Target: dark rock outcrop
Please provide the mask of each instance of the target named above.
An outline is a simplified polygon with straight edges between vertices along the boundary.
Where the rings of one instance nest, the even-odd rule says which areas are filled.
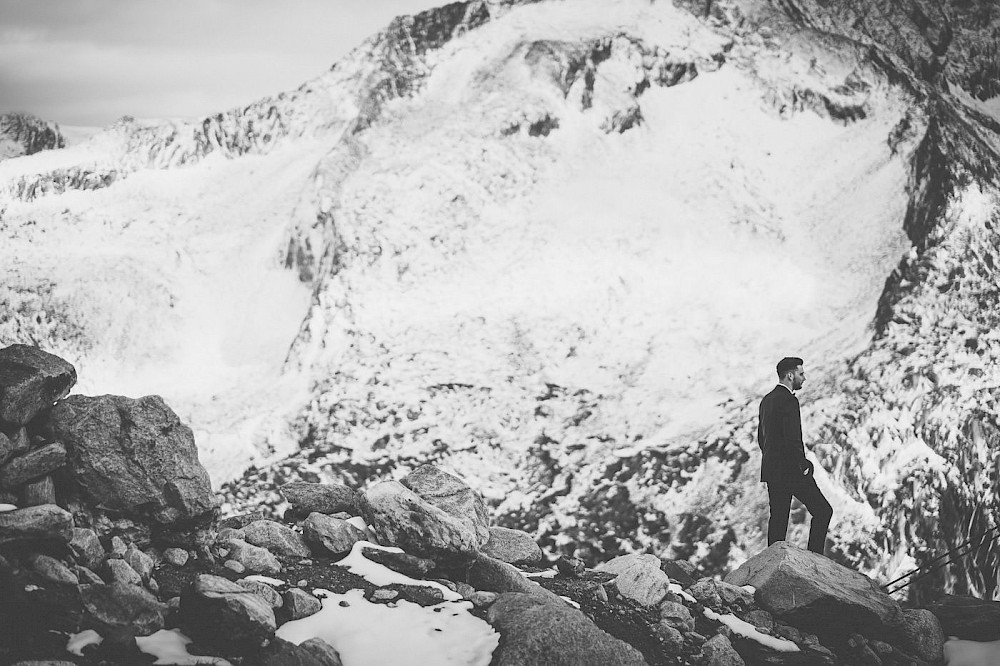
[[[28,345],[15,344],[0,350],[0,421],[19,426],[26,424],[37,414],[68,394],[77,379],[75,368],[63,359]]]

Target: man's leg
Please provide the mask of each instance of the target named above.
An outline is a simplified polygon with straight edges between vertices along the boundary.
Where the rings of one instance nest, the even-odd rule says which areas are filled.
[[[787,531],[792,493],[787,483],[780,481],[768,481],[767,485],[769,498],[770,512],[768,527],[768,546],[778,541],[785,540]]]
[[[808,549],[814,553],[824,554],[826,537],[833,513],[832,507],[818,487],[813,476],[809,475],[802,478],[791,493],[803,503],[811,515],[810,532],[808,543]]]

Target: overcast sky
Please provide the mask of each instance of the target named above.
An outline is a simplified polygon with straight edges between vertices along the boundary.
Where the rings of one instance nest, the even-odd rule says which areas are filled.
[[[325,71],[341,56],[400,14],[413,14],[449,0],[118,0],[0,0],[0,113],[21,110],[64,125],[106,126],[124,114],[142,118],[196,117],[246,104],[259,98],[292,89]]]

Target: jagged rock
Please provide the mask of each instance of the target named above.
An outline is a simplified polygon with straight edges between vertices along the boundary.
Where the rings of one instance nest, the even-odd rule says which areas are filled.
[[[54,478],[50,475],[46,475],[39,478],[27,482],[21,487],[22,506],[35,506],[47,504],[57,504]]]
[[[187,550],[180,548],[172,547],[170,548],[166,548],[163,552],[163,557],[165,561],[176,567],[182,567],[187,563],[190,556]]]
[[[253,573],[276,574],[281,572],[282,566],[279,560],[267,549],[252,545],[240,539],[232,539],[227,542],[230,549],[229,558],[243,566],[245,570]]]
[[[556,567],[559,572],[565,576],[570,577],[579,577],[586,569],[586,563],[580,558],[560,556],[556,562]]]
[[[357,542],[365,539],[365,533],[345,520],[339,519],[317,512],[309,515],[302,525],[304,538],[306,542],[316,554],[340,556],[350,551]]]
[[[107,573],[109,582],[113,583],[117,582],[132,585],[141,586],[143,582],[141,577],[128,563],[121,559],[113,558],[106,561],[105,566]]]
[[[279,592],[266,583],[246,579],[237,581],[237,584],[260,597],[270,604],[273,609],[281,608],[284,604],[283,598]]]
[[[499,593],[507,593],[516,592],[530,595],[547,602],[562,603],[561,599],[553,593],[527,578],[514,566],[500,561],[480,553],[466,571],[468,583],[478,590]]]
[[[595,570],[616,574],[616,578],[609,582],[622,596],[632,599],[645,606],[653,607],[660,603],[669,591],[670,579],[660,568],[659,558],[650,554],[630,554],[617,557],[596,567]]]
[[[398,553],[376,548],[362,547],[361,551],[363,556],[367,559],[414,578],[421,578],[434,568],[435,564],[433,560],[413,556],[403,552]]]
[[[208,574],[202,574],[196,577],[193,587],[182,594],[180,606],[181,622],[188,635],[209,645],[220,645],[244,651],[251,651],[260,647],[263,642],[272,638],[277,625],[271,606],[257,595],[223,578]]]
[[[753,605],[754,597],[752,593],[747,590],[723,581],[713,581],[714,585],[723,606],[734,611],[744,611],[748,609]]]
[[[701,663],[707,666],[742,666],[746,665],[743,659],[726,636],[717,634],[705,642],[702,648],[702,659]]]
[[[34,554],[28,558],[28,562],[33,571],[49,581],[57,583],[75,585],[79,584],[79,579],[64,563],[57,559],[47,555],[41,554]]]
[[[904,621],[901,607],[875,583],[865,576],[840,565],[825,557],[781,541],[774,544],[749,560],[725,577],[725,581],[737,586],[750,585],[756,589],[755,602],[777,618],[820,636],[845,636],[857,630],[878,639],[890,635]]]
[[[317,598],[305,591],[297,588],[291,588],[282,595],[284,602],[284,607],[291,619],[295,620],[310,616],[320,611],[322,606],[320,601]]]
[[[31,346],[16,344],[0,350],[0,420],[14,425],[25,425],[41,411],[67,395],[77,378],[75,368],[63,359]]]
[[[57,505],[41,505],[0,513],[0,545],[22,542],[41,541],[53,541],[68,544],[73,536],[73,519],[71,514]]]
[[[647,664],[644,658],[635,648],[598,628],[582,613],[561,602],[549,603],[526,594],[506,593],[500,595],[487,611],[487,619],[501,635],[491,663],[496,666],[605,666],[611,663],[619,666]]]
[[[295,512],[306,517],[311,513],[332,514],[341,512],[356,513],[358,494],[355,490],[340,484],[328,484],[301,482],[292,482],[279,487],[280,492],[291,505]]]
[[[80,591],[85,613],[84,623],[87,628],[92,628],[106,638],[118,636],[123,637],[148,636],[164,627],[166,607],[158,602],[154,596],[141,587],[124,583],[115,582],[107,585],[80,585]]]
[[[756,609],[746,613],[743,619],[758,629],[764,628],[769,632],[773,630],[774,626],[774,620],[770,613],[764,610]]]
[[[359,503],[361,514],[382,544],[399,547],[412,554],[423,557],[468,561],[474,558],[480,545],[485,542],[470,524],[469,519],[460,519],[425,500],[398,482],[388,481],[376,484],[362,493]],[[484,530],[487,540],[489,530]]]
[[[136,400],[118,396],[73,396],[60,402],[53,408],[48,423],[53,437],[66,445],[69,463],[67,469],[73,481],[74,491],[88,508],[113,512],[128,517],[165,524],[200,517],[214,511],[217,502],[212,490],[207,472],[198,460],[192,432],[158,396],[149,396]]]
[[[141,577],[143,583],[147,583],[150,579],[154,565],[152,558],[134,545],[130,544],[123,556],[123,560],[128,563],[133,570]]]
[[[276,522],[268,520],[257,520],[246,525],[241,529],[244,535],[243,539],[250,544],[264,548],[277,555],[301,557],[308,557],[311,552],[302,535],[287,527]]]
[[[903,651],[929,663],[938,663],[943,660],[945,636],[939,621],[931,611],[924,609],[903,609],[904,620],[898,631],[896,643]]]
[[[127,551],[128,547],[124,540],[119,536],[116,535],[111,538],[111,544],[110,553],[119,557],[124,557],[124,555]]]
[[[953,636],[965,640],[987,642],[1000,640],[1000,601],[988,601],[969,596],[955,595],[946,595],[941,599],[927,607],[938,619],[946,636]]]
[[[695,631],[695,621],[689,609],[682,603],[665,600],[660,603],[659,609],[661,621],[669,626],[683,632]]]
[[[67,455],[65,447],[59,443],[53,443],[46,446],[32,450],[22,455],[10,459],[0,470],[0,490],[12,490],[21,486],[28,481],[41,477],[61,467],[66,463]]]
[[[543,553],[533,537],[524,531],[501,527],[489,527],[490,538],[482,547],[482,552],[499,560],[513,564],[533,564],[539,562],[543,559]]]
[[[224,562],[223,565],[225,568],[237,574],[241,575],[245,573],[247,569],[243,564],[235,560],[229,559]]]
[[[103,562],[106,556],[104,549],[96,533],[92,529],[74,527],[72,530],[72,537],[69,543],[71,549],[79,562],[88,567],[92,568],[100,566]]]
[[[499,596],[499,594],[495,592],[481,591],[475,591],[466,598],[477,608],[482,608],[487,607],[493,604]]]
[[[715,580],[711,578],[703,578],[699,580],[687,590],[698,602],[708,607],[716,609],[720,609],[723,604],[719,590]]]
[[[476,536],[476,546],[481,547],[487,543],[490,538],[488,509],[483,498],[460,479],[432,465],[422,465],[401,479],[401,484],[429,503],[469,526]]]

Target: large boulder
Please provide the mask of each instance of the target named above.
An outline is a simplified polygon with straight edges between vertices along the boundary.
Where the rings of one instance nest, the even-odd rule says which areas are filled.
[[[80,592],[85,612],[84,617],[84,627],[96,630],[104,636],[111,636],[120,640],[128,637],[147,636],[164,628],[167,607],[159,602],[153,595],[141,587],[121,582],[114,582],[107,585],[80,585]]]
[[[41,411],[67,395],[77,378],[75,367],[63,359],[31,346],[16,344],[0,350],[0,420],[15,425],[24,425]]]
[[[946,636],[952,636],[964,640],[985,642],[1000,641],[1000,601],[988,601],[969,596],[957,595],[946,595],[927,607],[938,619]]]
[[[939,663],[943,661],[945,636],[940,623],[931,611],[924,609],[904,609],[904,620],[897,633],[896,644],[907,653],[929,663]]]
[[[902,608],[873,581],[864,575],[840,565],[823,556],[780,541],[750,559],[725,577],[725,582],[738,586],[749,585],[756,589],[755,601],[777,618],[796,627],[821,636],[843,637],[855,632],[883,640],[892,639],[903,622]]]
[[[651,554],[630,554],[617,557],[596,567],[595,570],[616,574],[616,578],[610,582],[622,596],[632,599],[644,606],[651,607],[656,606],[669,593],[670,579],[661,569],[659,558]]]
[[[470,520],[459,518],[431,503],[398,482],[388,481],[373,485],[360,496],[359,508],[363,517],[382,544],[399,547],[411,554],[438,560],[472,560],[490,534],[485,530],[486,539],[470,524]]]
[[[257,520],[243,527],[244,540],[252,545],[264,548],[277,555],[288,556],[306,557],[310,556],[310,550],[302,535],[286,526],[270,520]]]
[[[302,524],[303,536],[305,541],[315,554],[326,556],[341,556],[351,551],[355,543],[365,540],[365,533],[353,524],[345,520],[314,511]]]
[[[160,396],[148,396],[138,399],[107,395],[98,397],[74,396],[60,402],[53,408],[48,423],[52,438],[66,445],[68,461],[67,471],[72,481],[70,491],[85,509],[153,521],[162,525],[197,518],[214,511],[217,504],[207,472],[199,462],[192,432],[164,402]]]
[[[501,635],[499,643],[493,655],[492,666],[570,666],[643,665],[647,663],[640,652],[630,645],[601,630],[582,613],[561,602],[551,603],[529,595],[517,593],[500,594],[489,610],[487,619]]]
[[[182,594],[180,608],[182,624],[188,634],[207,643],[247,652],[255,651],[274,636],[276,622],[273,610],[269,603],[254,593],[224,578],[204,573],[196,578],[193,587]]]
[[[409,489],[426,501],[468,526],[475,535],[478,548],[484,545],[490,540],[489,515],[484,499],[460,479],[432,465],[423,465],[404,477],[401,481],[402,485]]]

